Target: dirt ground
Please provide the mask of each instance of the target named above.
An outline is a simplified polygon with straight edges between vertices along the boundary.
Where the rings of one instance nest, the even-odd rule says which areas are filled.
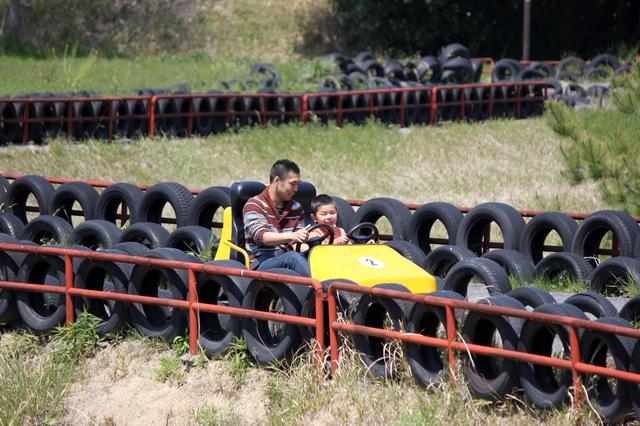
[[[172,354],[168,350],[162,351],[151,348],[142,341],[125,341],[103,348],[94,359],[89,360],[83,374],[85,378],[72,385],[63,401],[64,418],[60,419],[62,424],[75,425],[197,425],[196,417],[201,410],[209,414],[214,413],[217,420],[226,419],[225,423],[261,424],[266,417],[262,384],[265,371],[255,368],[249,369],[243,386],[237,386],[225,363],[211,360],[205,367],[192,367],[186,372],[184,383],[157,380],[154,370],[160,367],[162,357]]]

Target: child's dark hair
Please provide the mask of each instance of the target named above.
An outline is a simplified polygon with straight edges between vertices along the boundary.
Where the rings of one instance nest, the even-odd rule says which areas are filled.
[[[335,207],[335,202],[332,197],[326,194],[321,194],[316,196],[312,199],[310,207],[311,207],[311,213],[316,214],[318,208],[325,205],[334,205]]]

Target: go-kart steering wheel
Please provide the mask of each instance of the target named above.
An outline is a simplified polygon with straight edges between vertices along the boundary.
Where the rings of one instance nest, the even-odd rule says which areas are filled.
[[[329,236],[329,244],[333,244],[335,235],[334,231],[332,227],[326,224],[315,224],[308,229],[309,233],[316,229],[324,229],[327,231],[322,235],[318,236],[308,239],[306,242],[310,249],[316,245],[321,244]],[[300,252],[301,246],[302,243],[297,243],[295,248],[296,252]]]
[[[364,222],[357,225],[351,229],[347,236],[350,240],[356,244],[363,244],[371,240],[377,241],[379,236],[379,232],[377,228],[373,223],[368,222]],[[358,235],[358,232],[364,229],[371,231],[371,233],[366,235]]]

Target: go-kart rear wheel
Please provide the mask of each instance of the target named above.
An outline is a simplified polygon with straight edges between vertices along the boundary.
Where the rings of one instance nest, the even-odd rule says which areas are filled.
[[[361,297],[354,314],[354,324],[369,327],[399,331],[404,328],[406,315],[414,304],[410,302],[365,294]],[[392,377],[398,369],[397,357],[402,357],[403,352],[398,340],[387,339],[359,334],[354,334],[355,349],[359,352],[361,362],[365,365],[374,377],[387,379]],[[376,288],[399,291],[409,293],[407,288],[398,284],[379,284]]]

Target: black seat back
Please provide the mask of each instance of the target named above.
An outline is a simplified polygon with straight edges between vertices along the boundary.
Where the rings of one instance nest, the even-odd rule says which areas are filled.
[[[294,196],[293,199],[302,205],[305,213],[305,219],[306,224],[312,224],[314,223],[310,216],[311,212],[311,203],[312,199],[316,196],[316,190],[313,184],[309,183],[311,182],[301,181],[298,187],[298,190]]]

